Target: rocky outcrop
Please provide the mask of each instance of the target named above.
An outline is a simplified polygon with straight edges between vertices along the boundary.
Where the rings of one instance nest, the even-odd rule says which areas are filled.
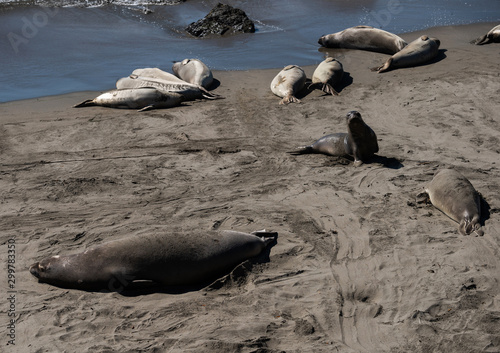
[[[255,32],[255,27],[253,21],[250,20],[244,11],[222,3],[218,3],[204,18],[190,24],[185,30],[193,36],[202,37],[209,35],[223,35],[227,33],[239,33],[237,32],[251,33]]]

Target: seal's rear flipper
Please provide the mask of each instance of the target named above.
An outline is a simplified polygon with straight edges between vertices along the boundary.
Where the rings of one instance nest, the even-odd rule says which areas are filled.
[[[309,146],[302,146],[293,151],[286,152],[292,155],[310,154],[315,153],[315,152],[310,144]]]
[[[292,95],[288,96],[287,96],[282,99],[279,104],[282,105],[286,105],[290,103],[301,103],[301,101]]]
[[[96,105],[93,100],[87,100],[83,102],[73,106],[75,108],[90,106],[96,106]]]
[[[218,95],[214,93],[212,93],[208,91],[204,88],[201,86],[199,86],[200,90],[203,92],[202,95],[204,98],[213,100],[220,99],[224,99],[225,97]]]
[[[322,91],[328,94],[335,95],[339,95],[339,94],[330,84],[326,83],[322,85]]]
[[[471,40],[471,44],[480,45],[486,44],[490,42],[489,37],[488,39],[487,35],[484,35],[480,37],[472,41]]]
[[[268,231],[265,229],[257,231],[250,233],[259,237],[265,242],[266,246],[273,242],[277,240],[278,236],[278,232]]]
[[[430,198],[428,193],[424,191],[416,195],[416,203],[419,204],[425,203],[426,204],[430,203]]]
[[[379,67],[375,67],[370,69],[372,71],[376,71],[379,73],[385,72],[390,70],[390,67],[392,63],[392,58],[389,58],[383,65]]]
[[[141,109],[140,109],[136,111],[141,112],[155,109],[154,105],[150,105],[146,106]]]

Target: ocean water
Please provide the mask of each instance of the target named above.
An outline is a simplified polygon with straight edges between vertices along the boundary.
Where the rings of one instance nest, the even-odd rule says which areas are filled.
[[[396,33],[409,32],[437,26],[467,24],[479,22],[500,22],[500,0],[307,0],[294,0],[282,1],[272,0],[222,1],[246,12],[256,25],[256,33],[201,39],[190,36],[183,30],[191,23],[204,17],[219,1],[203,0],[188,0],[184,2],[161,0],[16,0],[0,0],[0,102],[88,90],[105,90],[114,88],[116,80],[131,73],[135,68],[156,67],[171,71],[172,62],[188,58],[199,58],[214,70],[245,70],[265,68],[281,68],[289,64],[308,65],[319,63],[325,55],[319,51],[317,41],[320,36],[360,24],[370,25]]]

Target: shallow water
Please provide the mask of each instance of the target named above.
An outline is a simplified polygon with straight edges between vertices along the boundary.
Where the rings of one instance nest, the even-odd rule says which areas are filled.
[[[500,0],[455,1],[451,0],[398,1],[394,0],[313,0],[307,1],[291,0],[286,2],[274,0],[264,1],[225,1],[229,4],[245,11],[256,24],[257,33],[233,35],[220,38],[194,38],[184,32],[186,26],[205,16],[219,1],[191,0],[173,5],[144,5],[151,2],[124,0],[118,5],[95,6],[99,1],[59,0],[65,7],[45,7],[8,2],[0,0],[0,64],[4,69],[0,75],[0,102],[87,90],[104,90],[113,88],[116,80],[129,74],[133,69],[141,67],[159,67],[169,72],[173,61],[191,57],[201,58],[210,68],[217,70],[244,70],[260,68],[279,68],[289,64],[308,65],[320,62],[325,55],[318,50],[317,40],[322,35],[360,24],[370,25],[396,33],[409,32],[437,26],[500,21]],[[154,12],[148,14],[142,12],[146,7]]]

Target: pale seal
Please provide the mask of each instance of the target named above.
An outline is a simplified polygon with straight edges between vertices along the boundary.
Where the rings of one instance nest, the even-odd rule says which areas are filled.
[[[425,63],[436,57],[439,51],[440,41],[435,38],[430,38],[424,35],[413,41],[400,51],[389,58],[382,66],[372,69],[372,71],[377,71],[380,73],[399,68],[417,66]]]
[[[277,239],[277,233],[264,231],[249,233],[233,231],[220,231],[200,232],[193,234],[155,234],[139,235],[105,243],[74,255],[48,257],[30,266],[30,272],[42,282],[65,288],[90,289],[114,289],[118,286],[125,286],[135,281],[151,281],[163,286],[185,286],[205,284],[229,272],[237,265],[260,254],[268,245]]]
[[[116,108],[138,109],[138,111],[144,111],[159,108],[167,108],[177,106],[184,100],[184,97],[180,94],[172,92],[161,92],[154,88],[139,88],[135,89],[119,89],[106,92],[91,100],[87,100],[74,106],[74,108],[92,106],[100,106]]]
[[[195,84],[189,83],[179,78],[172,74],[156,68],[135,69],[130,76],[119,79],[116,83],[116,87],[119,89],[126,89],[148,87],[152,87],[157,89],[162,92],[175,92],[183,95],[186,100],[191,100],[204,98],[209,99],[219,99],[223,97],[208,91],[203,87]]]
[[[277,74],[273,79],[270,86],[272,92],[276,95],[283,98],[279,104],[287,104],[292,102],[299,103],[301,101],[294,96],[303,89],[306,81],[306,76],[302,68],[298,66],[294,65],[288,65]]]
[[[437,208],[453,220],[459,223],[459,232],[465,236],[473,232],[477,235],[484,235],[479,222],[481,211],[480,202],[480,197],[468,179],[458,172],[452,169],[443,169],[436,174],[431,182],[425,186],[425,191],[417,195],[417,202],[422,202],[428,199]]]
[[[472,42],[473,44],[480,45],[491,43],[500,43],[500,25],[497,25],[488,32],[487,34],[480,37],[473,41]]]
[[[211,71],[201,60],[197,59],[185,59],[179,62],[175,62],[172,67],[172,70],[175,75],[181,79],[189,83],[195,84],[203,87],[207,89],[212,85],[213,81],[213,75]]]
[[[310,89],[312,86],[322,84],[322,89],[325,93],[333,95],[338,95],[338,93],[333,87],[338,84],[342,81],[344,72],[342,64],[334,58],[328,57],[318,65],[313,74],[312,78],[312,82],[309,86]]]
[[[310,145],[299,147],[294,151],[288,152],[294,155],[312,153],[319,153],[334,156],[344,156],[349,155],[354,157],[354,167],[362,165],[364,161],[370,158],[379,151],[376,133],[363,121],[360,113],[356,111],[352,111],[347,114],[346,119],[348,133],[337,133],[324,136]]]
[[[318,41],[318,43],[323,46],[329,48],[335,48],[358,49],[379,52],[392,55],[404,48],[407,44],[402,38],[392,33],[379,29],[368,26],[357,26],[343,30],[343,31],[323,36]]]

